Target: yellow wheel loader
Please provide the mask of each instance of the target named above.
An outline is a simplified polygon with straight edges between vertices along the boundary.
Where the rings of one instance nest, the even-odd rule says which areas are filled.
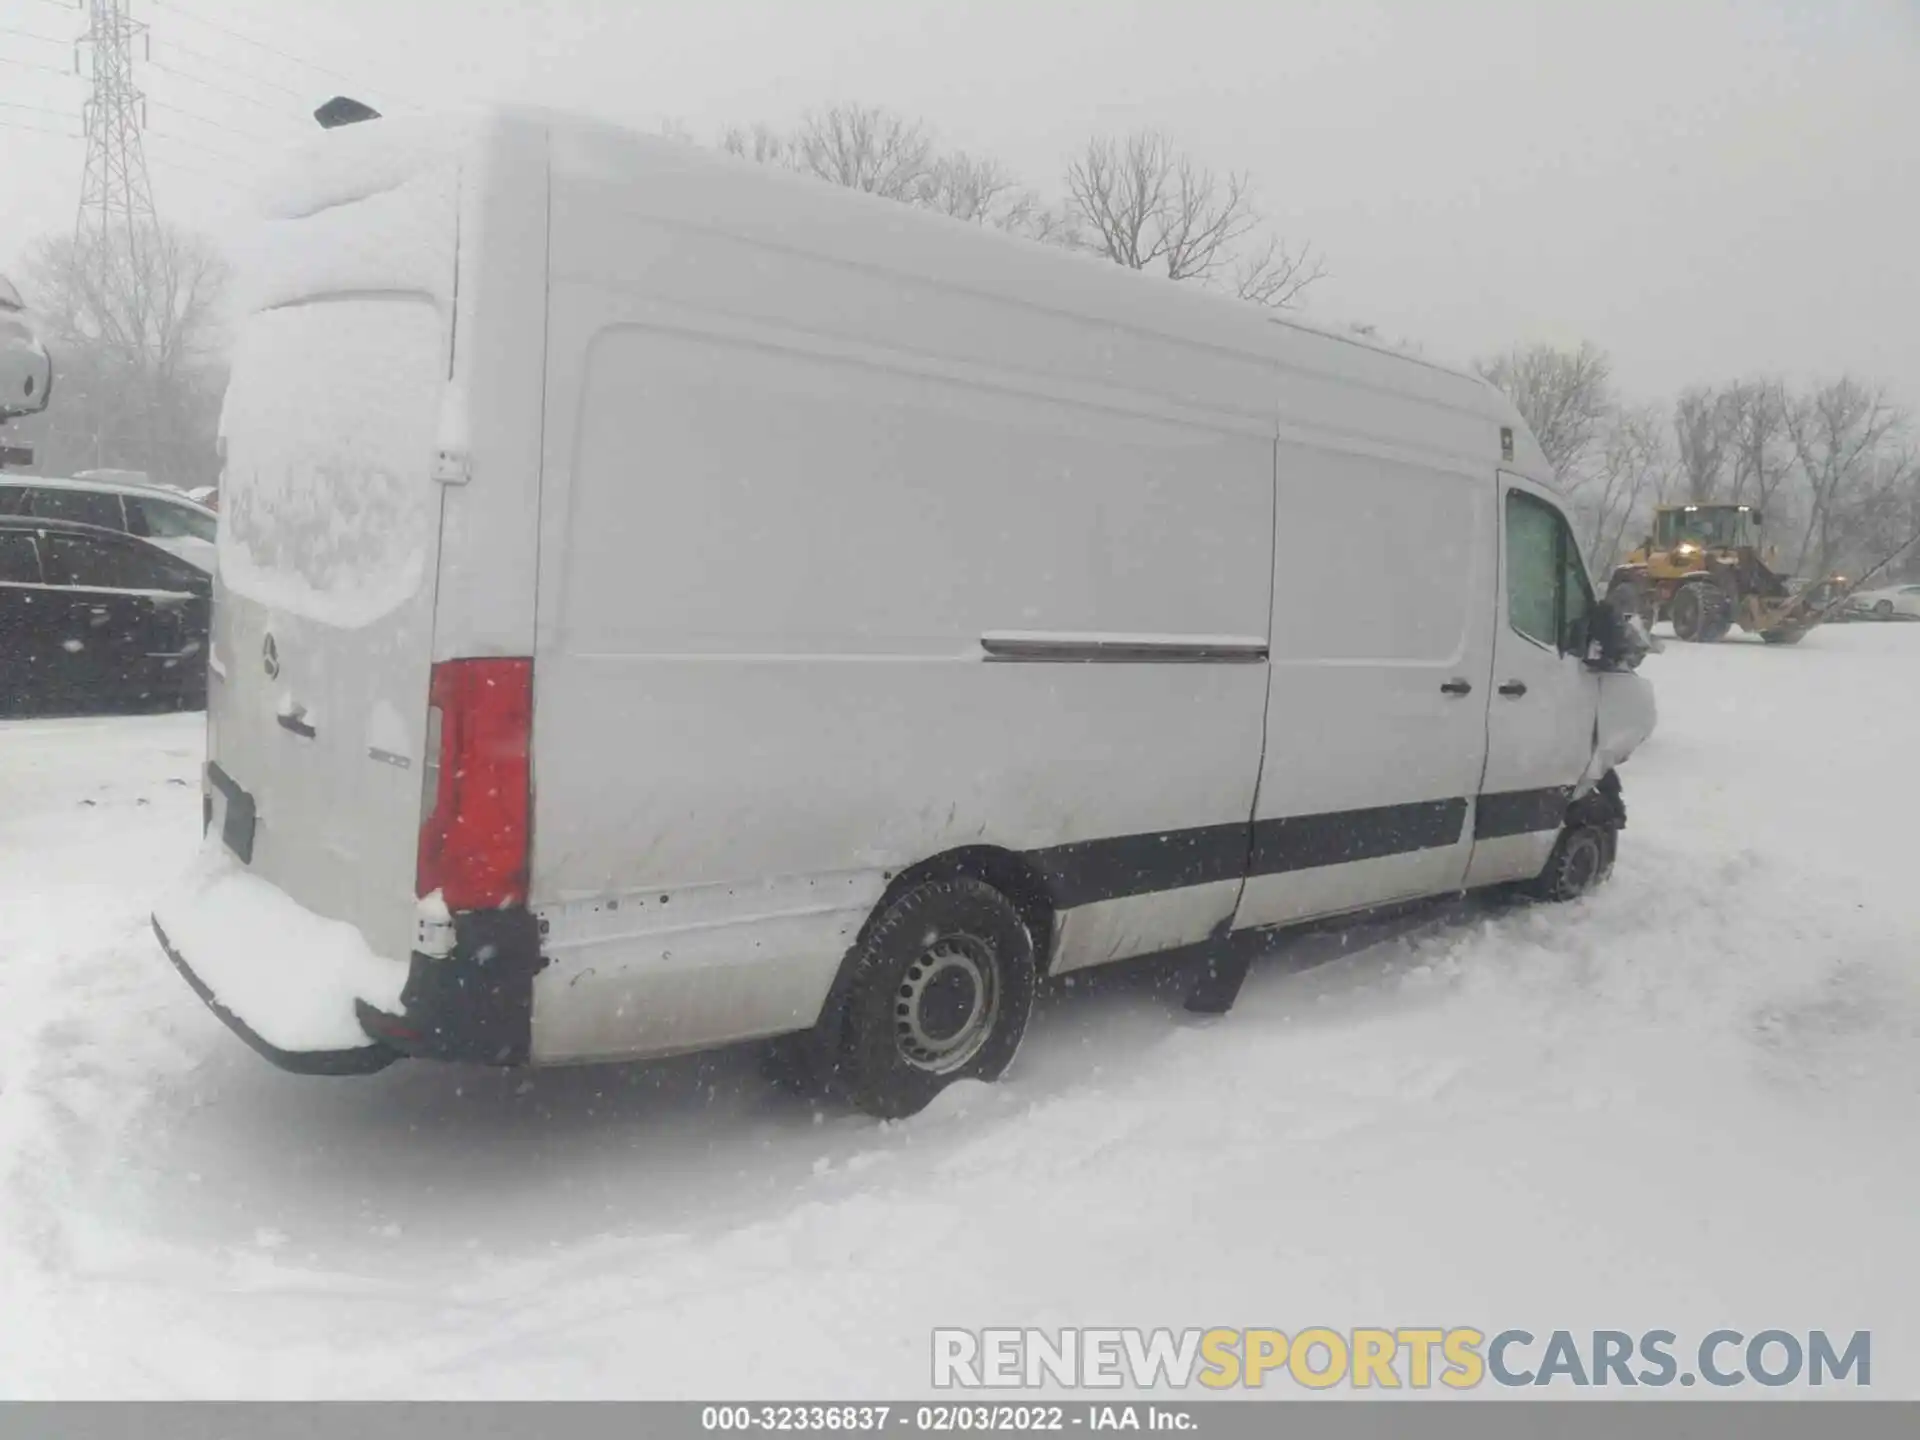
[[[1620,613],[1637,613],[1650,628],[1659,619],[1669,620],[1680,640],[1711,643],[1723,639],[1735,623],[1773,644],[1795,644],[1813,627],[1836,612],[1847,591],[1845,577],[1837,576],[1798,588],[1770,567],[1775,554],[1761,551],[1762,514],[1746,505],[1699,504],[1656,507],[1653,533],[1614,570],[1607,593]]]

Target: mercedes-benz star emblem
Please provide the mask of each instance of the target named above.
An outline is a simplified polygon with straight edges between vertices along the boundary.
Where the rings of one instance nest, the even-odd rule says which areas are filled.
[[[270,680],[278,677],[280,666],[276,641],[269,632],[264,639],[262,655],[264,671]]]

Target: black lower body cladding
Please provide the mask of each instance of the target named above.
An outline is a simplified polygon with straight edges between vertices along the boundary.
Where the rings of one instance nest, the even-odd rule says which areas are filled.
[[[369,1036],[408,1056],[495,1066],[521,1066],[530,1060],[534,977],[546,962],[540,950],[539,920],[525,907],[457,914],[454,919],[455,942],[451,953],[441,958],[414,953],[401,998],[401,1014],[388,1014],[360,1001],[356,1013]]]
[[[1617,772],[1610,770],[1583,796],[1567,807],[1567,822],[1615,830],[1626,828],[1627,817],[1622,784]]]
[[[403,1056],[509,1068],[531,1063],[535,979],[548,962],[542,951],[542,921],[527,907],[456,913],[453,946],[444,957],[413,953],[396,1012],[357,1002],[356,1015],[369,1044],[349,1051],[292,1054],[272,1047],[221,1006],[161,934],[169,955],[215,1012],[261,1054],[283,1069],[312,1074],[367,1074]],[[1455,799],[1074,844],[1029,853],[1056,906],[1090,904],[1102,899],[1458,844],[1467,828],[1468,800]],[[1614,838],[1627,821],[1619,777],[1611,771],[1577,799],[1564,787],[1478,796],[1473,827],[1477,839],[1587,827],[1604,832],[1608,864]],[[1224,928],[1205,949],[1209,971],[1188,1008],[1217,1014],[1230,1006],[1261,930],[1232,935]],[[243,855],[250,847],[248,833],[230,837]],[[230,801],[227,824],[248,816]],[[209,769],[216,787],[226,780],[216,766]]]

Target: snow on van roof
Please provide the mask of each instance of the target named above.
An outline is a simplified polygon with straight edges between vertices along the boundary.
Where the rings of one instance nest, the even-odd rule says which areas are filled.
[[[1330,318],[1318,319],[1296,310],[1266,312],[1273,323],[1417,364],[1450,376],[1480,382],[1483,378],[1467,367],[1430,357],[1410,344],[1388,340],[1380,336],[1372,325],[1349,321],[1337,321]]]
[[[1545,470],[1522,421],[1505,396],[1474,372],[1395,347],[1371,334],[1128,271],[1094,257],[925,212],[704,147],[578,113],[531,107],[489,105],[443,115],[391,116],[312,133],[263,186],[262,274],[273,277],[255,304],[281,303],[321,289],[410,288],[445,298],[439,276],[451,260],[433,240],[426,214],[393,192],[418,189],[430,173],[445,174],[493,131],[529,127],[546,131],[556,173],[658,175],[663,169],[712,189],[712,223],[780,227],[785,219],[766,212],[764,198],[779,188],[823,221],[822,230],[871,252],[870,262],[938,265],[942,278],[1040,304],[1089,306],[1118,323],[1266,356],[1283,365],[1337,372],[1353,381],[1514,427],[1527,469]],[[328,225],[325,210],[364,206],[367,213],[391,208],[402,223]],[[830,219],[862,206],[886,223],[852,232]],[[376,255],[354,256],[374,229],[384,233],[385,245]],[[733,182],[744,170],[764,177],[750,195]]]
[[[399,188],[418,174],[459,157],[476,139],[486,111],[470,111],[439,114],[394,116],[329,130],[317,130],[282,153],[281,162],[264,174],[255,193],[259,214],[267,220],[293,220]]]
[[[1322,323],[1293,312],[1278,313],[1232,297],[1110,265],[1098,256],[963,222],[856,191],[837,188],[833,204],[884,209],[893,232],[966,233],[972,236],[977,268],[985,275],[996,246],[1005,254],[1044,252],[1056,266],[1078,264],[1097,271],[1114,296],[1131,295],[1131,310],[1164,308],[1167,315],[1203,316],[1209,311],[1242,329],[1246,335],[1272,334],[1269,324],[1317,341],[1332,341],[1410,369],[1464,383],[1453,397],[1454,403],[1485,411],[1488,388],[1480,377],[1464,367],[1443,363],[1333,322]],[[505,122],[543,125],[554,135],[554,165],[588,171],[611,169],[624,163],[638,170],[667,164],[677,171],[707,169],[716,173],[752,169],[766,175],[768,186],[797,187],[813,197],[824,187],[815,179],[679,139],[647,133],[589,116],[544,109],[515,109],[498,112]]]
[[[390,117],[313,133],[287,150],[258,186],[256,227],[236,243],[242,308],[250,313],[302,301],[323,294],[390,292],[423,295],[444,306],[453,286],[456,193],[461,164],[472,151],[483,117],[479,112],[447,115]]]

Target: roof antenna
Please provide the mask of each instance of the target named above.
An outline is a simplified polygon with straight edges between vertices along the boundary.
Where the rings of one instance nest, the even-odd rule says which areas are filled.
[[[313,112],[317,122],[325,129],[331,129],[368,120],[381,118],[380,113],[363,103],[346,96],[335,96]]]

